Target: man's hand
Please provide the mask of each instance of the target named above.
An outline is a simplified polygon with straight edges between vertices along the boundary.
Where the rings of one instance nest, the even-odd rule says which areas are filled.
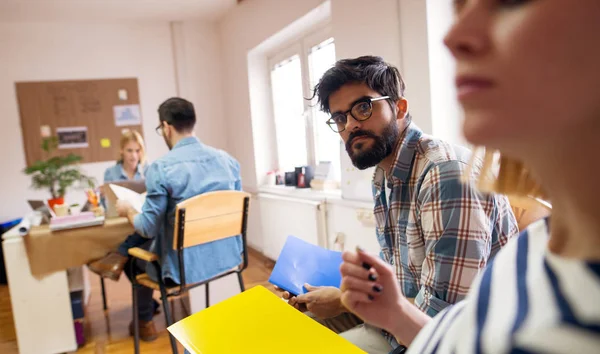
[[[130,211],[134,211],[133,207],[132,206],[128,201],[118,199],[116,203],[116,209],[118,213],[119,216],[123,217],[127,217],[130,212]]]
[[[305,304],[299,304],[297,301],[297,297],[291,295],[289,292],[282,289],[274,285],[274,289],[282,294],[282,298],[288,301],[288,304],[292,306],[298,310],[302,312],[306,312],[307,310]]]
[[[333,287],[315,287],[305,283],[305,287],[308,291],[308,293],[298,295],[295,302],[300,306],[305,306],[307,310],[314,314],[317,318],[324,319],[335,317],[346,311],[341,301],[341,297],[342,293],[340,289]]]

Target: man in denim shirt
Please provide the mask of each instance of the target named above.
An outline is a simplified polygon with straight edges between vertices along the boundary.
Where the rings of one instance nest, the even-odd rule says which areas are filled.
[[[137,259],[136,267],[139,272],[146,272],[156,281],[160,275],[166,284],[178,284],[180,276],[176,251],[172,249],[174,230],[175,208],[178,203],[203,193],[219,190],[241,190],[241,183],[239,163],[225,152],[202,144],[194,135],[193,131],[196,120],[193,104],[181,98],[170,98],[158,108],[160,123],[156,132],[163,136],[171,151],[153,163],[148,169],[146,176],[147,197],[141,213],[137,213],[128,202],[118,201],[117,208],[120,215],[128,217],[136,230],[136,234],[129,236],[116,252],[111,253],[90,265],[100,276],[118,277],[124,269],[129,273],[128,261],[132,261],[127,252],[130,248],[139,247],[145,248],[158,255],[163,274],[158,275],[152,266]],[[186,283],[193,283],[205,280],[241,264],[242,242],[239,236],[184,249],[184,255]],[[138,290],[140,326],[140,336],[142,340],[149,341],[156,339],[157,335],[152,319],[154,311],[151,289],[143,287]],[[130,279],[136,274],[126,274]]]

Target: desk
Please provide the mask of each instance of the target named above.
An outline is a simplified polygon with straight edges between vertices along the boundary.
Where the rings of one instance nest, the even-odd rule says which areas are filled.
[[[24,239],[31,272],[36,277],[42,277],[68,268],[86,264],[92,260],[101,258],[108,252],[115,249],[125,240],[126,236],[132,234],[134,230],[127,218],[108,218],[102,226],[82,228],[51,232],[48,225],[33,227]]]
[[[52,232],[46,227],[32,228],[29,236],[20,237],[16,227],[3,235],[3,248],[17,340],[20,354],[49,354],[69,352],[77,350],[70,299],[70,293],[66,269],[70,267],[80,266],[115,249],[133,229],[126,218],[106,219],[103,226]]]

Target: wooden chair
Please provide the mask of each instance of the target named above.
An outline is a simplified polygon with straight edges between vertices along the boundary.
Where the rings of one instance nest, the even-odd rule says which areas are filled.
[[[180,274],[180,284],[172,287],[165,286],[161,276],[161,268],[158,255],[140,248],[133,248],[129,250],[129,254],[134,257],[149,262],[154,266],[159,277],[158,282],[154,282],[146,273],[136,276],[132,282],[134,333],[135,354],[139,354],[139,325],[137,303],[137,289],[142,286],[160,291],[167,327],[174,323],[169,306],[168,298],[180,295],[200,285],[205,285],[206,299],[206,307],[209,307],[209,283],[215,280],[237,272],[241,292],[245,290],[241,272],[248,266],[248,256],[246,244],[246,235],[249,200],[249,195],[243,192],[227,190],[205,193],[179,203],[176,207],[173,249],[177,251]],[[243,243],[243,257],[242,264],[230,270],[199,283],[187,284],[185,279],[184,258],[183,249],[240,235],[241,234]],[[173,353],[177,354],[177,347],[174,337],[169,334]],[[133,272],[135,262],[131,262]]]
[[[551,204],[536,198],[510,196],[508,198],[517,222],[518,226],[520,232],[526,229],[532,223],[551,214],[552,208]]]

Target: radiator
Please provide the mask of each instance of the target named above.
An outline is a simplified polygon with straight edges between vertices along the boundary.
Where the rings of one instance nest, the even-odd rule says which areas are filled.
[[[262,251],[268,257],[275,260],[277,259],[282,249],[288,235],[292,235],[314,244],[328,248],[326,217],[326,204],[324,200],[320,201],[301,199],[292,197],[263,193],[259,193],[257,198],[259,206],[260,220],[262,235]]]

